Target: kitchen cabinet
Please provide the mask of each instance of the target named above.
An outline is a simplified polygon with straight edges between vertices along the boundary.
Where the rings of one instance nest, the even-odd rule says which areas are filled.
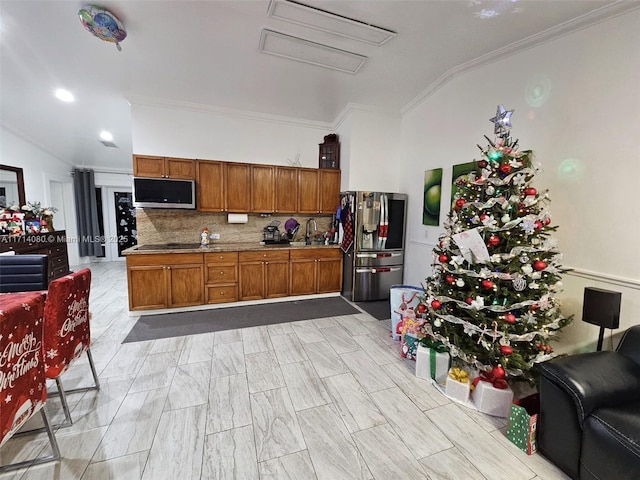
[[[196,176],[196,161],[192,159],[175,158],[154,156],[133,155],[133,164],[134,176],[139,177],[164,178],[195,180]]]
[[[251,169],[251,212],[256,213],[273,213],[275,210],[275,167],[270,165],[260,165],[252,164]]]
[[[319,145],[319,168],[324,169],[340,169],[340,144],[338,140],[338,136],[335,134],[331,134],[324,137],[324,142]]]
[[[320,194],[319,207],[319,213],[335,214],[340,201],[340,188],[341,174],[340,170],[321,169],[319,172],[319,190]]]
[[[127,274],[130,310],[139,310],[200,305],[204,303],[203,253],[181,253],[179,254],[165,254],[131,255],[127,256]]]
[[[226,211],[236,213],[247,213],[251,211],[251,164],[225,162],[225,205]]]
[[[306,248],[304,249],[292,249],[290,253],[290,295],[298,295],[337,292],[341,291],[342,283],[342,253],[340,249],[314,248]]]
[[[281,250],[239,252],[239,300],[250,300],[281,297],[287,296],[289,291],[289,249]]]
[[[208,212],[225,212],[225,162],[198,160],[196,166],[196,181],[197,203],[197,210]]]
[[[298,169],[293,167],[276,167],[275,172],[275,212],[284,214],[289,213],[293,214],[297,212],[298,188]]]
[[[0,253],[15,251],[15,254],[42,255],[47,255],[48,259],[48,282],[70,273],[69,266],[66,232],[63,230],[46,233],[32,234],[14,237],[10,236],[0,236]]]
[[[238,252],[221,252],[217,253],[204,253],[205,279],[205,303],[210,304],[219,303],[234,302],[238,300]]]
[[[319,169],[299,168],[298,171],[298,213],[315,214],[319,213]]]

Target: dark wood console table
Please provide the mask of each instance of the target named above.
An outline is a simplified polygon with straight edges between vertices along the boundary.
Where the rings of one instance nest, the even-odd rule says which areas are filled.
[[[48,255],[49,263],[48,267],[49,277],[49,281],[65,275],[70,272],[69,267],[66,232],[64,230],[47,233],[33,234],[15,236],[4,235],[0,236],[0,253],[10,251],[14,251],[18,254],[41,254]]]

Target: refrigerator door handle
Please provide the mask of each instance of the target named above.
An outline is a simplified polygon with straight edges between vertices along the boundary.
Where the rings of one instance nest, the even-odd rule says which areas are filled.
[[[356,254],[357,259],[358,258],[381,258],[396,257],[401,256],[401,253],[360,253]]]

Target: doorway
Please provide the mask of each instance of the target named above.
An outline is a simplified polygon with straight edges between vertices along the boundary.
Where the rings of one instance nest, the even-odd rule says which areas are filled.
[[[106,216],[105,227],[105,252],[106,260],[111,261],[122,261],[126,258],[122,255],[122,251],[133,246],[137,245],[136,212],[133,202],[131,189],[126,187],[109,187],[104,189],[105,193],[103,197],[106,207],[105,212]]]

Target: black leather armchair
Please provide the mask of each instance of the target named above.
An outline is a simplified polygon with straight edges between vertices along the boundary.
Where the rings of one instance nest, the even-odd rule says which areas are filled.
[[[589,479],[635,480],[640,479],[640,324],[626,331],[616,351],[593,352],[554,359],[541,364],[540,393],[540,410],[537,433],[539,451],[572,478],[584,480]]]
[[[0,255],[0,293],[47,290],[48,286],[48,259],[47,255]]]

